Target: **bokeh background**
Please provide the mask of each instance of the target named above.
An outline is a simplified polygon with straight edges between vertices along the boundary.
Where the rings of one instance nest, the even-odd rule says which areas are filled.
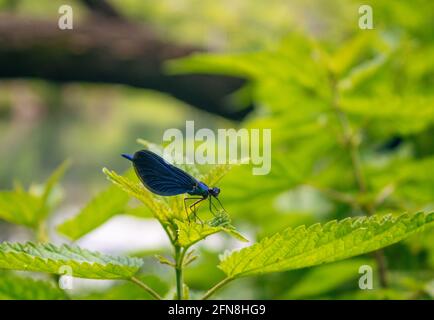
[[[265,177],[252,176],[248,167],[229,174],[222,182],[222,198],[236,226],[254,240],[288,227],[362,214],[363,210],[341,202],[318,190],[328,187],[359,196],[345,148],[333,135],[335,118],[323,109],[330,97],[328,68],[335,71],[342,91],[342,106],[362,142],[361,152],[368,183],[367,198],[385,194],[386,199],[378,207],[378,213],[432,210],[434,201],[433,154],[434,93],[434,7],[432,1],[377,1],[373,4],[375,29],[362,31],[358,25],[360,2],[349,0],[318,1],[284,0],[256,1],[167,0],[155,1],[129,0],[92,1],[22,0],[0,0],[0,190],[9,190],[19,185],[36,189],[65,158],[72,161],[57,189],[56,208],[50,217],[49,230],[51,240],[58,243],[71,241],[56,232],[56,225],[73,216],[96,194],[110,184],[100,170],[105,166],[123,173],[129,165],[118,155],[141,148],[135,139],[140,138],[159,144],[167,127],[184,129],[186,120],[195,120],[196,127],[217,128],[261,127],[273,129],[273,164],[271,174]],[[365,292],[358,289],[358,267],[365,263],[377,266],[371,255],[320,267],[240,280],[218,294],[223,298],[256,298],[279,299],[315,298],[431,299],[434,294],[434,239],[431,231],[385,250],[389,284],[382,288],[377,278],[374,290]],[[157,223],[151,219],[119,214],[76,241],[82,246],[107,253],[128,254],[149,257],[154,253],[163,253],[170,249]],[[218,281],[222,274],[216,267],[219,252],[241,245],[222,236],[213,236],[200,247],[201,257],[186,273],[186,282],[195,290],[205,290]],[[141,292],[113,281],[77,281],[76,298],[140,298]],[[171,270],[159,265],[151,258],[146,258],[151,282],[167,291],[173,282]],[[22,241],[32,239],[33,235],[27,228],[0,221],[0,240]],[[74,30],[57,30],[58,8],[64,4],[71,5],[74,11]],[[313,47],[320,56],[311,55]]]

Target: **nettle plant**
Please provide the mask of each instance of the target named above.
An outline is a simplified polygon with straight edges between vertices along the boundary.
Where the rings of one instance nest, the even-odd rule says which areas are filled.
[[[249,170],[237,168],[237,174],[224,178],[225,204],[236,216],[261,225],[262,236],[271,234],[277,230],[276,224],[294,226],[304,223],[364,215],[369,217],[391,213],[431,211],[434,203],[434,178],[428,173],[434,166],[432,137],[434,125],[434,96],[432,92],[432,63],[420,57],[431,56],[432,48],[411,33],[405,35],[391,30],[379,31],[355,32],[336,43],[336,39],[317,39],[301,32],[293,32],[280,42],[264,50],[217,54],[197,54],[170,62],[167,67],[174,74],[220,74],[236,76],[248,79],[246,87],[237,93],[236,99],[255,102],[255,109],[241,125],[246,128],[272,129],[271,173],[251,180]],[[374,253],[379,283],[384,288],[399,288],[395,271],[406,269],[397,256],[381,250]],[[429,258],[420,258],[415,251],[405,259],[418,262],[420,270],[432,271],[433,242],[412,239],[400,245],[400,256],[411,247],[410,241],[421,249],[417,252]],[[406,277],[416,281],[415,275],[405,270]],[[423,287],[426,280],[417,279]],[[426,232],[426,237],[432,237],[432,233]],[[399,297],[408,297],[401,291]],[[326,294],[319,289],[316,294]],[[263,218],[265,208],[267,219]],[[335,277],[331,271],[328,277]]]
[[[56,230],[75,241],[96,228],[113,216],[125,212],[148,218],[150,212],[165,231],[173,249],[173,257],[155,256],[160,263],[173,268],[176,281],[173,285],[174,291],[163,290],[157,280],[149,277],[143,259],[135,257],[117,257],[91,251],[72,245],[56,245],[50,243],[46,223],[59,198],[55,186],[67,167],[66,163],[58,168],[43,186],[33,186],[27,191],[18,185],[14,190],[0,192],[0,217],[9,222],[28,227],[34,232],[36,242],[18,243],[4,242],[0,244],[0,268],[4,269],[47,273],[61,276],[69,269],[74,277],[91,279],[124,280],[135,284],[143,290],[143,298],[168,299],[188,299],[190,295],[188,284],[184,283],[183,271],[198,258],[192,247],[211,235],[222,232],[242,241],[249,241],[234,228],[227,213],[221,212],[202,222],[187,217],[184,207],[183,196],[161,197],[150,192],[142,185],[131,171],[122,176],[104,167],[103,172],[113,184],[97,195],[75,216],[59,225]],[[346,218],[342,220],[287,229],[238,250],[224,252],[217,267],[225,274],[221,281],[204,293],[192,292],[191,297],[209,299],[218,289],[239,278],[310,267],[351,257],[373,251],[395,243],[434,224],[434,214],[417,213],[394,216],[390,215]],[[0,297],[24,299],[71,299],[68,293],[53,285],[59,278],[55,276],[42,280],[33,280],[11,272],[3,271],[0,275]],[[231,165],[216,165],[203,174],[194,166],[190,165],[182,168],[209,185],[216,185],[231,169]],[[137,198],[148,210],[130,206],[130,197]]]

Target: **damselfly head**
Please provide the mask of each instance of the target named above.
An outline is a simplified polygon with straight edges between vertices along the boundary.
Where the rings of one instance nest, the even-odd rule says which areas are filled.
[[[209,194],[215,197],[219,197],[218,196],[220,192],[220,189],[216,187],[211,188],[209,190]]]

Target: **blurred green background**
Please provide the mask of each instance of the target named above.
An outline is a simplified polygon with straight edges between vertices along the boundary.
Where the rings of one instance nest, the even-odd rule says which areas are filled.
[[[196,120],[196,128],[272,128],[273,171],[267,176],[252,176],[249,167],[237,168],[222,181],[222,198],[236,225],[252,239],[258,239],[288,227],[362,214],[364,210],[330,197],[329,190],[335,190],[375,204],[377,213],[432,210],[434,201],[434,138],[434,3],[430,1],[376,1],[372,4],[374,16],[374,30],[360,30],[358,24],[360,2],[349,0],[317,1],[285,0],[255,1],[168,0],[154,1],[130,0],[110,0],[111,4],[124,19],[150,29],[167,43],[198,47],[210,52],[167,63],[167,72],[178,74],[193,73],[231,75],[247,79],[246,85],[231,96],[235,108],[240,108],[252,102],[254,107],[243,119],[234,120],[190,105],[162,92],[122,84],[73,82],[65,83],[0,75],[0,189],[11,189],[17,181],[27,186],[33,183],[42,183],[63,160],[70,159],[72,164],[61,183],[62,200],[52,218],[53,239],[58,242],[67,241],[53,231],[56,224],[78,212],[89,199],[108,184],[100,168],[108,167],[122,173],[129,166],[118,154],[138,150],[137,137],[160,144],[165,128],[184,128],[186,120]],[[375,279],[375,290],[363,291],[358,289],[358,267],[362,264],[376,265],[371,255],[319,267],[243,280],[230,285],[218,295],[223,298],[296,299],[300,298],[431,299],[434,295],[434,238],[432,230],[384,250],[388,272],[388,286],[383,289]],[[124,220],[123,216],[111,220],[82,239],[84,246],[110,253],[119,251],[140,255],[168,250],[162,235],[155,224],[148,219]],[[238,245],[225,238],[211,237],[200,249],[202,256],[186,273],[186,281],[194,290],[205,290],[222,276],[216,267],[219,252]],[[12,15],[25,19],[41,19],[56,23],[59,8],[65,1],[44,0],[38,1],[0,0],[1,17]],[[353,176],[351,160],[344,141],[339,141],[339,121],[329,107],[333,102],[334,89],[339,93],[339,107],[346,115],[351,127],[350,136],[360,142],[359,150],[367,189],[361,193]],[[83,287],[76,292],[78,297],[107,298],[139,298],[141,293],[126,285],[83,280]],[[149,258],[147,266],[159,279],[149,280],[168,290],[172,282],[172,274]],[[23,240],[32,237],[25,229],[3,222],[0,227],[0,240],[13,239]],[[96,18],[84,1],[69,1],[74,10],[74,24],[78,25]],[[140,225],[129,238],[124,235],[135,224]],[[150,234],[140,240],[141,232]]]

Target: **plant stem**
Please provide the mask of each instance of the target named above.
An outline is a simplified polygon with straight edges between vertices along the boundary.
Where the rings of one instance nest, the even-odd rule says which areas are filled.
[[[174,245],[174,241],[175,241],[172,237],[172,236],[168,228],[163,222],[159,220],[160,224],[167,235],[168,238],[172,245]]]
[[[36,230],[36,240],[41,243],[45,243],[49,242],[49,238],[47,230],[46,222],[44,221],[43,221],[39,223]]]
[[[387,276],[387,272],[386,261],[383,250],[378,250],[373,253],[379,270],[379,274],[380,286],[385,289],[388,285]]]
[[[162,300],[162,297],[156,292],[151,288],[137,278],[135,277],[131,277],[131,281],[139,286],[146,291],[152,296],[156,299],[158,300]]]
[[[177,299],[179,300],[183,300],[183,261],[185,253],[188,249],[186,247],[183,251],[182,248],[176,245],[175,248],[175,271],[176,279]]]
[[[219,289],[223,286],[227,284],[228,283],[234,279],[228,277],[228,278],[224,278],[223,280],[219,282],[205,293],[205,295],[200,299],[202,300],[206,300],[212,295]]]
[[[183,300],[183,272],[182,268],[175,267],[176,276],[176,280],[177,294],[177,299],[179,300]]]
[[[339,94],[336,81],[333,75],[330,76],[330,81],[332,93],[332,98],[331,105],[338,118],[341,126],[343,139],[350,155],[352,167],[356,183],[360,193],[363,194],[367,192],[367,185],[363,174],[358,144],[360,144],[354,138],[348,117],[341,109],[339,106]],[[374,254],[379,271],[380,284],[383,288],[387,287],[387,271],[384,254],[383,250],[377,250]],[[372,204],[367,204],[362,208],[366,215],[370,216],[374,214],[374,208]]]

